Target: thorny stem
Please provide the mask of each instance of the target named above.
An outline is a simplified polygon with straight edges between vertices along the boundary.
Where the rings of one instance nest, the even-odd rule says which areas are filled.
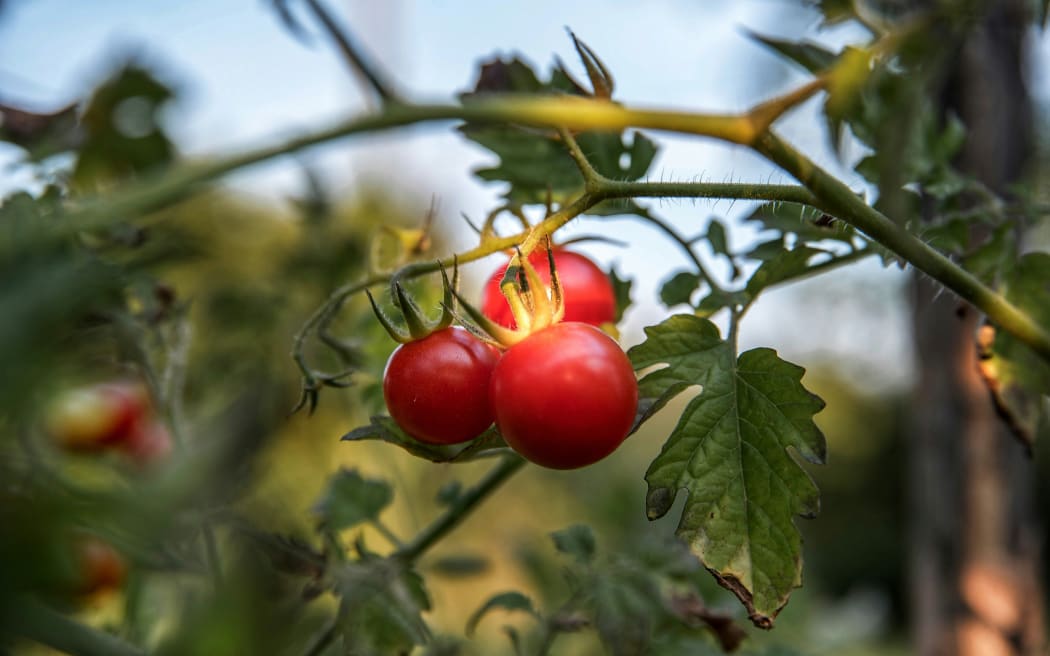
[[[682,250],[691,261],[697,273],[713,292],[725,294],[725,290],[719,285],[708,271],[688,240],[681,235],[671,226],[658,217],[647,213],[643,218],[660,230],[669,238],[680,246]]]
[[[860,199],[851,189],[811,161],[770,130],[755,142],[754,149],[790,173],[814,193],[829,213],[852,225],[872,240],[884,246],[908,262],[984,312],[992,322],[1019,338],[1046,359],[1050,360],[1050,334],[1026,313],[946,257]]]
[[[1043,356],[1050,360],[1050,334],[1020,309],[870,206],[843,184],[789,146],[768,129],[769,122],[820,88],[816,81],[799,90],[743,114],[699,114],[676,111],[633,108],[594,98],[558,96],[497,97],[475,100],[464,105],[388,104],[378,113],[357,117],[295,139],[222,159],[174,167],[168,173],[131,186],[104,199],[93,198],[73,208],[69,230],[82,230],[106,226],[113,221],[159,209],[179,200],[210,181],[247,166],[350,135],[384,130],[421,122],[459,120],[488,124],[512,124],[567,130],[616,130],[644,128],[705,136],[751,147],[792,174],[809,189],[820,208],[851,224],[986,313],[992,321],[1014,335]],[[573,217],[558,212],[541,223],[520,243],[523,253],[529,253],[542,238]],[[586,208],[603,199],[586,192],[579,200]],[[518,242],[507,240],[507,246]]]
[[[411,542],[396,551],[392,556],[405,562],[412,562],[458,525],[484,499],[524,465],[525,461],[517,455],[507,455],[473,487],[463,492],[447,510],[432,523],[421,531]]]

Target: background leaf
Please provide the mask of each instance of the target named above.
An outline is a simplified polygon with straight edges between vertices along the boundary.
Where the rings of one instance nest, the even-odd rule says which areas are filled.
[[[522,593],[515,591],[510,591],[497,594],[491,597],[476,611],[470,617],[467,623],[465,632],[469,637],[473,634],[478,624],[491,610],[500,609],[511,611],[523,611],[535,616],[539,616],[530,599]]]
[[[986,343],[982,344],[979,369],[999,412],[1015,435],[1031,449],[1040,424],[1046,421],[1048,396],[1050,398],[1050,364],[1008,333],[986,326],[982,330]],[[1041,325],[1050,326],[1050,253],[1037,252],[1024,255],[1007,274],[1003,292],[1008,299],[1030,314]]]
[[[315,507],[321,518],[321,524],[331,531],[339,531],[363,522],[376,519],[384,508],[392,501],[393,492],[389,484],[382,480],[366,479],[355,470],[342,469],[329,479],[326,491]]]
[[[788,453],[789,447],[813,463],[825,461],[825,439],[811,419],[825,404],[801,385],[802,369],[778,358],[775,352],[765,348],[748,351],[736,358],[731,345],[722,340],[714,324],[693,315],[676,315],[646,330],[647,340],[628,351],[636,370],[665,364],[639,381],[640,396],[667,400],[696,385],[702,388],[699,395],[690,400],[660,453],[647,470],[647,511],[651,520],[665,515],[681,488],[689,494],[677,531],[716,578],[742,600],[756,626],[769,627],[795,587],[801,585],[801,538],[792,521],[794,515],[815,516],[819,506],[817,488],[808,475]]]

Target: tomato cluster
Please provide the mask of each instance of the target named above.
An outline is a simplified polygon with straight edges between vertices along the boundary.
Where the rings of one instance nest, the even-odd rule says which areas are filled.
[[[140,383],[124,380],[96,384],[67,391],[52,402],[45,420],[47,430],[61,447],[72,452],[96,453],[114,449],[122,451],[136,464],[147,465],[166,458],[172,447],[170,435],[166,427],[155,418],[147,391]]]
[[[615,303],[611,282],[595,264],[578,253],[555,248],[553,254],[565,305],[565,320],[535,331],[502,352],[461,328],[446,328],[397,348],[388,361],[383,380],[384,397],[391,416],[405,432],[424,443],[451,444],[472,440],[494,422],[508,444],[531,462],[554,469],[571,469],[586,466],[605,458],[623,442],[633,423],[637,404],[637,386],[631,363],[616,341],[595,327],[614,320]],[[489,281],[484,292],[482,313],[502,326],[513,327],[514,319],[499,286],[507,267],[502,267]],[[531,256],[534,266],[546,261],[546,251]],[[550,284],[550,273],[545,273],[542,283]],[[538,274],[546,268],[535,266]]]

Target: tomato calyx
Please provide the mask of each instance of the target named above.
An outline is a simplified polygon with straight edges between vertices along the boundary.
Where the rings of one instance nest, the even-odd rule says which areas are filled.
[[[509,328],[498,324],[461,296],[456,290],[452,290],[460,306],[477,325],[500,346],[509,347],[522,341],[533,334],[560,322],[565,314],[565,302],[557,272],[549,237],[545,246],[550,276],[550,285],[545,284],[528,258],[518,250],[512,258],[500,283],[500,289],[507,301],[517,328]]]
[[[458,266],[453,266],[453,280],[450,282],[443,266],[440,270],[443,282],[444,293],[441,305],[443,311],[436,322],[428,322],[421,308],[406,290],[396,275],[391,284],[391,292],[394,303],[401,312],[406,327],[399,327],[392,318],[380,308],[371,292],[366,289],[365,291],[376,317],[392,339],[401,344],[405,344],[423,339],[428,336],[451,326],[455,317],[454,302],[458,295],[457,291],[459,278]]]

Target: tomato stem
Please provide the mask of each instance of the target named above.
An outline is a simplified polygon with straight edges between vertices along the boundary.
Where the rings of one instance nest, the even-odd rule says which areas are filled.
[[[476,485],[462,493],[446,511],[417,535],[412,541],[394,553],[393,557],[406,562],[413,562],[458,525],[485,499],[525,464],[525,460],[516,455],[507,455],[479,481]]]

